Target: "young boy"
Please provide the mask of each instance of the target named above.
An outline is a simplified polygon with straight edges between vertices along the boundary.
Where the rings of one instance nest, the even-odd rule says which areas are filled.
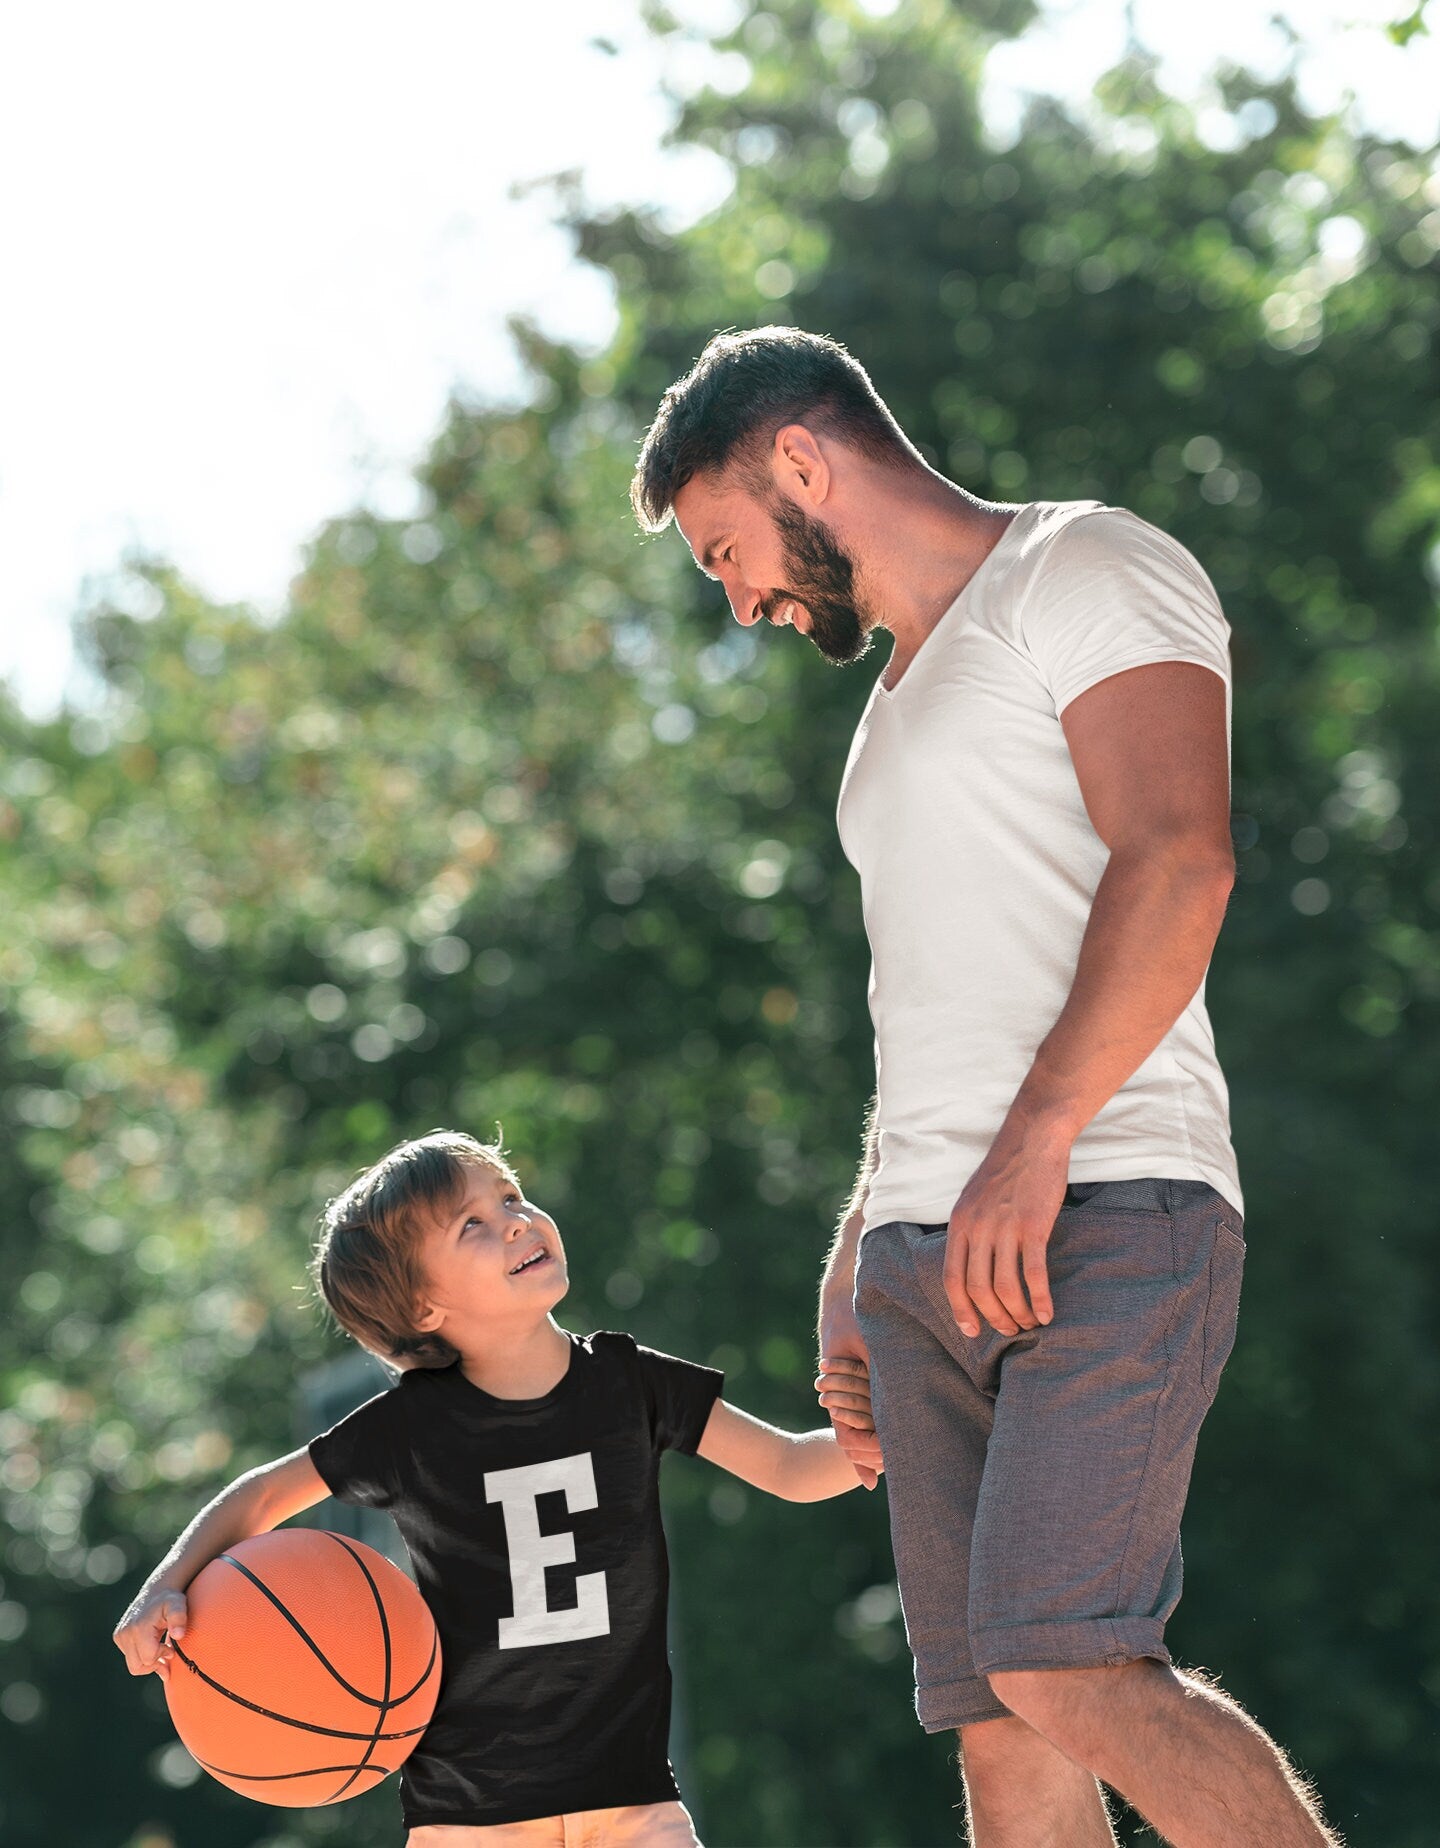
[[[752,1485],[797,1502],[836,1496],[880,1469],[878,1448],[852,1467],[829,1428],[793,1435],[763,1424],[720,1399],[721,1373],[641,1347],[624,1333],[570,1334],[551,1315],[568,1290],[567,1259],[555,1221],[525,1197],[503,1150],[456,1132],[439,1131],[395,1148],[326,1208],[312,1270],[320,1292],[341,1325],[362,1345],[403,1370],[397,1382],[302,1449],[241,1476],[202,1510],[136,1596],[114,1633],[132,1673],[168,1675],[169,1644],[185,1635],[185,1589],[202,1566],[242,1538],[268,1530],[326,1497],[390,1511],[399,1526],[441,1637],[444,1679],[433,1720],[401,1773],[408,1848],[699,1848],[668,1763],[667,1564],[658,1500],[658,1460],[666,1448],[704,1456]],[[874,1442],[867,1379],[856,1362],[821,1363],[820,1398],[834,1416]]]

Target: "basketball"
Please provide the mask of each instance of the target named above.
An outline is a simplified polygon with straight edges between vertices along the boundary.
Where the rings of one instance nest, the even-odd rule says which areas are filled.
[[[173,1650],[165,1697],[179,1738],[201,1766],[227,1787],[264,1803],[289,1807],[322,1806],[371,1790],[408,1757],[431,1718],[438,1694],[441,1662],[433,1616],[409,1577],[373,1549],[334,1533],[293,1528],[246,1538],[204,1567],[187,1588],[188,1628]]]

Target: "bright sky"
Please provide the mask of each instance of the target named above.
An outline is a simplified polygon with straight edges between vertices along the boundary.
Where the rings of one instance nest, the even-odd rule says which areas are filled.
[[[580,167],[591,202],[659,200],[678,224],[724,196],[724,170],[710,157],[659,150],[670,115],[660,84],[693,82],[712,68],[701,43],[661,50],[638,23],[635,0],[412,0],[404,10],[372,0],[253,0],[242,10],[178,0],[55,0],[8,11],[0,28],[0,240],[9,272],[0,313],[0,668],[32,711],[53,710],[74,677],[67,627],[86,585],[112,573],[128,548],[167,554],[211,596],[278,608],[307,534],[356,500],[403,513],[408,466],[422,453],[455,383],[497,396],[522,389],[503,323],[518,310],[556,334],[599,348],[614,326],[608,284],[575,262],[540,193],[512,200],[513,184]],[[1440,136],[1440,39],[1419,39],[1401,54],[1379,29],[1407,0],[1297,0],[1282,9],[1304,39],[1306,99],[1332,107],[1350,87],[1366,120],[1428,146]],[[1001,134],[1023,91],[1050,90],[1078,100],[1125,48],[1124,0],[1054,0],[1041,27],[995,56],[989,109]],[[1255,0],[1134,0],[1135,25],[1174,90],[1193,95],[1222,54],[1273,72],[1288,52]],[[675,10],[698,28],[720,29],[733,17],[734,0],[680,0]],[[893,0],[860,0],[875,15],[893,11]]]

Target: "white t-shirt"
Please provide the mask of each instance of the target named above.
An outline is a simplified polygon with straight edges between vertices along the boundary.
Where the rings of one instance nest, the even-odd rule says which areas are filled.
[[[841,844],[859,874],[872,962],[869,998],[876,1039],[879,1161],[868,1190],[864,1229],[895,1220],[942,1223],[987,1151],[1071,989],[1094,894],[1109,856],[1087,815],[1059,716],[1070,700],[1109,675],[1150,662],[1183,661],[1207,666],[1226,681],[1227,738],[1230,712],[1229,628],[1209,579],[1186,548],[1133,514],[1089,501],[1024,505],[890,690],[878,680],[854,736],[837,804]],[[1206,1180],[1243,1214],[1224,1078],[1217,1060],[1202,984],[1162,1042],[1077,1136],[1068,1169],[1072,1181],[1154,1177]]]

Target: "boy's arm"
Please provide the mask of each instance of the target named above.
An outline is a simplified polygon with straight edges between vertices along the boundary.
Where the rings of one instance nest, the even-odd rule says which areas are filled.
[[[696,1453],[757,1488],[791,1501],[812,1501],[832,1497],[856,1487],[866,1477],[837,1442],[833,1428],[794,1434],[773,1427],[722,1400],[715,1402]],[[882,1466],[871,1426],[868,1438],[856,1425],[851,1427],[855,1451],[865,1458],[871,1479],[864,1486],[871,1487]]]
[[[134,1676],[155,1671],[168,1680],[167,1635],[176,1641],[184,1635],[187,1615],[185,1590],[201,1568],[242,1539],[265,1532],[330,1495],[330,1491],[313,1464],[305,1448],[238,1477],[196,1516],[134,1597],[112,1635]]]

